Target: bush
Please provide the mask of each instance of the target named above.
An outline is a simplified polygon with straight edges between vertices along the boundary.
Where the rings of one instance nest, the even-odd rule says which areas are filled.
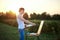
[[[52,33],[50,32],[54,33],[58,33],[56,32],[60,33],[60,22],[59,24],[60,21],[45,21],[42,29],[42,33]],[[35,22],[37,25],[33,27],[31,27],[29,28],[30,32],[37,32],[37,31],[39,27],[40,22],[37,21],[39,20],[34,21],[33,19],[32,22]]]

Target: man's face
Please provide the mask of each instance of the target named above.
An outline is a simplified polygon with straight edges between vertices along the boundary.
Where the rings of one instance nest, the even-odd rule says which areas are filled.
[[[24,14],[24,10],[21,10],[20,13],[23,14]]]

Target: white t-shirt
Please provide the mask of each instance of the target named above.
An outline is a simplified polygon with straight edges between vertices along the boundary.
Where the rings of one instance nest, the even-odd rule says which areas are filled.
[[[18,29],[24,29],[25,27],[24,21],[23,21],[18,17],[23,17],[23,15],[19,13],[17,17]]]

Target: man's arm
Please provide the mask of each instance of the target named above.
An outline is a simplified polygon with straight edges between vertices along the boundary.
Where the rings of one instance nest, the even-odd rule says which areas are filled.
[[[17,17],[26,23],[30,24],[35,25],[35,23],[33,23],[25,19],[21,16],[19,16]]]

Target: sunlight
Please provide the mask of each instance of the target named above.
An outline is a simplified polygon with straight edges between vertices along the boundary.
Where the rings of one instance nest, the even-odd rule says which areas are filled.
[[[44,12],[45,11],[51,14],[52,12],[52,14],[56,12],[56,13],[60,13],[59,9],[60,11],[60,5],[57,3],[60,3],[56,0],[57,1],[52,0],[54,1],[50,0],[31,0],[33,1],[29,0],[1,0],[0,3],[1,3],[0,7],[1,5],[0,10],[0,11],[5,11],[3,12],[10,10],[14,11],[14,13],[15,11],[17,15],[18,13],[18,11],[20,7],[24,7],[25,8],[25,12],[27,12],[29,14],[33,12],[40,13]],[[2,10],[1,9],[2,7]]]

